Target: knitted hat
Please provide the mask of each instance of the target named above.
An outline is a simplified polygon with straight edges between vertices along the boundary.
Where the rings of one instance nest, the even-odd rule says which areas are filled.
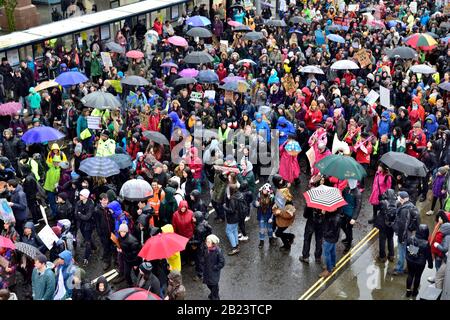
[[[401,199],[405,199],[409,198],[409,196],[408,192],[404,191],[400,191],[398,194],[398,195]]]
[[[118,231],[121,232],[127,232],[128,234],[129,230],[128,225],[126,223],[122,223],[120,226]]]
[[[80,195],[86,198],[89,198],[90,194],[90,191],[88,189],[84,189],[80,191]]]

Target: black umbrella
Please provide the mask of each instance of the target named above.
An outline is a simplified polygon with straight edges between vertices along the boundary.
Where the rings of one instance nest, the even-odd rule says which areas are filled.
[[[181,86],[190,84],[194,84],[198,82],[197,81],[195,78],[180,78],[173,81],[173,83],[174,86]]]
[[[405,46],[401,46],[388,51],[386,52],[389,58],[394,58],[398,57],[404,59],[413,59],[417,57],[418,56],[416,51],[410,47]]]
[[[265,38],[264,34],[261,32],[257,32],[253,31],[245,34],[243,38],[245,39],[243,40],[247,40],[256,41],[261,40]]]
[[[81,161],[79,169],[84,172],[90,176],[105,177],[109,177],[120,173],[120,169],[118,165],[112,160],[107,157],[91,157]]]
[[[144,131],[143,134],[146,138],[159,144],[168,145],[170,144],[166,137],[162,134],[160,132],[154,131]]]
[[[109,42],[106,44],[106,48],[110,50],[112,52],[123,54],[125,54],[125,48],[123,48],[120,44],[113,42]]]
[[[210,55],[207,53],[203,51],[195,51],[190,53],[185,57],[184,61],[188,64],[201,64],[210,63],[214,61],[214,58]]]
[[[450,91],[450,82],[444,82],[442,83],[441,83],[437,86],[440,88],[446,91]]]
[[[380,160],[383,163],[388,167],[392,169],[403,173],[409,176],[414,176],[425,177],[428,170],[425,164],[417,159],[411,156],[401,152],[395,152],[391,151],[383,155]]]
[[[243,9],[244,8],[243,5],[239,4],[234,4],[230,6],[229,9],[233,9],[238,8]]]
[[[16,250],[24,254],[32,259],[35,259],[37,256],[43,254],[37,248],[29,244],[22,242],[17,242],[16,244],[15,242]]]
[[[106,157],[112,160],[118,165],[120,169],[124,169],[128,168],[132,166],[132,161],[131,157],[127,154],[117,154],[117,153],[108,157]]]
[[[212,37],[212,33],[207,29],[200,27],[196,27],[189,29],[185,34],[191,37],[208,38]]]
[[[284,20],[268,20],[265,24],[269,26],[278,27],[287,27],[287,25]]]
[[[252,30],[249,26],[245,25],[240,25],[242,26],[239,26],[232,28],[232,31],[235,32],[251,32]]]
[[[111,93],[100,91],[96,91],[86,95],[86,96],[81,99],[81,101],[85,106],[102,110],[110,109],[111,110],[117,110],[121,107],[121,102],[113,95]]]
[[[299,24],[297,23],[305,24],[307,23],[306,19],[302,17],[298,16],[293,16],[295,17],[292,17],[289,21],[294,24]]]

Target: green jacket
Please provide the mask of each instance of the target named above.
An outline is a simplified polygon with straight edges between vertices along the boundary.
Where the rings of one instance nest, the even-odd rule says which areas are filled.
[[[242,173],[237,176],[238,181],[241,185],[245,180],[247,182],[249,189],[254,197],[256,194],[256,186],[254,173],[251,171],[244,176],[243,177]]]
[[[96,56],[94,52],[92,54],[90,70],[91,72],[91,76],[101,76],[102,74],[102,67],[100,63],[100,61]]]
[[[85,116],[81,115],[80,115],[77,120],[77,135],[80,140],[80,135],[84,130],[88,128],[87,118]]]
[[[60,167],[57,167],[51,164],[49,167],[49,169],[46,174],[46,177],[44,185],[44,189],[47,191],[51,192],[55,192],[57,184],[59,183],[60,177]]]
[[[35,267],[32,273],[32,292],[33,300],[52,300],[55,292],[56,282],[55,276],[52,270],[47,268],[41,275]]]
[[[40,94],[35,92],[34,88],[30,88],[29,91],[30,95],[29,93],[28,99],[30,104],[31,109],[39,109],[41,106],[41,98]]]
[[[214,177],[214,183],[212,197],[212,201],[219,203],[223,203],[225,199],[226,187],[227,189],[228,182],[227,178],[223,176],[222,172],[217,173],[217,171]]]

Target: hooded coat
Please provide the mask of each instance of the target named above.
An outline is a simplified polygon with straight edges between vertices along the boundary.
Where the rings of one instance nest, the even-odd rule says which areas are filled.
[[[112,290],[107,280],[104,276],[100,276],[97,281],[95,287],[95,300],[109,300],[109,296],[112,294]],[[102,291],[99,290],[99,285],[102,284],[104,285],[104,290]]]
[[[68,285],[72,282],[68,279],[73,276],[76,270],[72,260],[73,260],[73,258],[72,254],[69,250],[65,250],[59,254],[59,258],[63,259],[63,264],[57,267],[56,272],[56,283],[58,283],[58,281],[60,273],[63,273],[62,274],[64,281],[66,293],[63,299],[68,298],[66,297],[71,297],[72,291],[72,286]],[[56,295],[58,291],[54,293]]]
[[[175,252],[171,257],[167,258],[167,260],[170,266],[171,270],[174,270],[181,271],[181,257],[180,252]],[[172,225],[170,224],[165,224],[161,229],[163,233],[174,233],[174,229]]]
[[[193,174],[193,178],[199,180],[197,179],[201,179],[203,166],[202,160],[199,158],[198,153],[198,149],[195,147],[191,147],[190,152],[190,156],[186,156],[186,163],[189,167],[192,170],[196,170]]]
[[[129,223],[128,219],[125,214],[124,214],[120,204],[118,201],[112,201],[112,202],[108,204],[107,208],[111,210],[112,212],[112,217],[114,221],[114,232],[117,237],[119,236],[119,228],[122,223],[129,225]]]
[[[280,132],[279,143],[281,145],[287,141],[289,135],[295,135],[295,129],[292,123],[289,121],[283,116],[282,116],[278,118],[278,120],[276,128]]]
[[[185,298],[185,294],[186,290],[183,284],[182,283],[182,276],[180,272],[176,270],[172,270],[169,274],[168,276],[169,284],[167,288],[167,294],[169,298],[169,300],[184,300]]]
[[[408,263],[412,263],[418,265],[424,266],[428,261],[428,267],[431,269],[433,266],[433,261],[431,253],[431,248],[428,242],[429,232],[428,226],[423,224],[424,225],[420,225],[414,236],[407,239],[406,243],[407,247],[411,245],[420,247],[418,253],[414,256],[409,254],[407,249],[406,259]]]
[[[261,131],[265,130],[266,138],[267,143],[270,143],[271,139],[271,134],[269,124],[265,121],[264,121],[261,113],[260,112],[256,112],[258,113],[255,113],[255,119],[252,123],[255,127],[257,133],[259,133],[259,131]]]
[[[179,203],[178,210],[174,214],[172,219],[172,223],[174,230],[174,232],[191,240],[194,234],[195,224],[193,221],[193,212],[189,209],[187,201],[184,200]],[[181,211],[182,208],[186,208],[186,211],[184,212]]]
[[[443,237],[443,239],[441,243],[437,246],[437,249],[441,252],[442,252],[445,262],[447,258],[446,253],[448,252],[450,244],[450,223],[447,222],[447,223],[442,224],[440,228],[440,232],[442,233]]]
[[[165,190],[165,197],[161,204],[159,213],[159,217],[161,221],[162,225],[167,224],[171,224],[172,222],[172,218],[175,211],[177,210],[178,206],[175,197],[176,190],[175,189],[171,187],[167,187]]]
[[[434,114],[431,114],[426,117],[426,118],[424,126],[424,132],[428,141],[429,141],[432,135],[437,131],[438,127],[439,126],[437,122],[436,117]]]
[[[378,133],[380,137],[384,135],[389,135],[390,131],[391,123],[390,113],[387,111],[382,112],[382,113],[380,121],[378,125]]]

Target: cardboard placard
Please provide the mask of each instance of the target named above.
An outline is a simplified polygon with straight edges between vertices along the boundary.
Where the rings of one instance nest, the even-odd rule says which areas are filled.
[[[101,52],[101,56],[103,64],[106,67],[113,67],[113,65],[110,54],[109,52]]]
[[[286,92],[290,95],[291,95],[295,92],[298,87],[298,85],[295,81],[291,73],[287,74],[281,79],[281,81]]]
[[[225,91],[225,93],[224,100],[227,101],[234,101],[234,93],[231,91]]]
[[[364,49],[362,49],[357,52],[356,52],[354,56],[358,61],[362,69],[363,68],[364,68],[371,64],[370,54]]]
[[[6,199],[2,198],[1,200],[0,198],[0,218],[5,221],[15,220],[15,219],[12,208],[8,205],[8,201]]]
[[[216,165],[215,164],[214,169],[219,171],[230,172],[238,174],[240,173],[240,170],[237,168],[233,167],[221,166]]]
[[[203,96],[201,92],[200,93],[198,92],[192,92],[190,96],[190,101],[199,102],[201,103],[202,102],[202,98]]]
[[[39,237],[46,247],[50,250],[51,250],[54,244],[55,241],[56,243],[59,239],[53,231],[51,227],[48,225],[46,225],[38,234]]]
[[[374,104],[378,99],[380,95],[375,91],[373,90],[372,89],[364,100],[365,101],[370,105]]]
[[[387,108],[390,107],[390,90],[382,86],[380,86],[380,104],[385,107]]]
[[[102,129],[101,121],[101,117],[93,116],[89,116],[87,117],[88,127],[90,129],[97,130]]]

